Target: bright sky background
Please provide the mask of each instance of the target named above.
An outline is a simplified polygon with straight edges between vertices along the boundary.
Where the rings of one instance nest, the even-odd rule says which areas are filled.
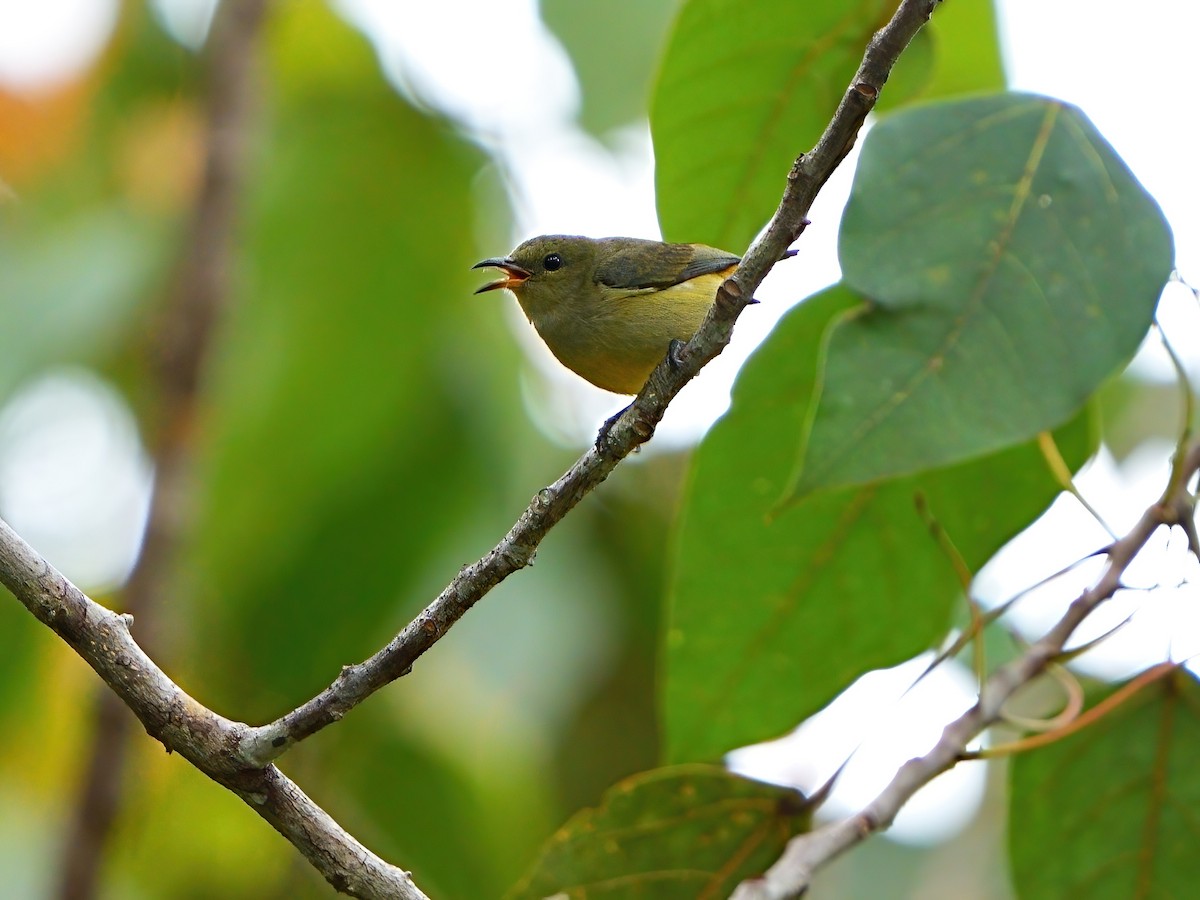
[[[581,97],[568,56],[538,19],[536,0],[337,0],[337,5],[374,37],[387,75],[402,89],[447,112],[493,151],[511,188],[518,221],[507,245],[479,247],[481,256],[505,253],[521,239],[544,231],[657,237],[649,133],[644,124],[627,129],[610,150],[574,125]],[[1200,182],[1194,157],[1200,144],[1200,115],[1193,94],[1195,44],[1200,34],[1200,5],[1189,0],[1146,0],[1133,11],[1069,0],[1000,0],[1001,28],[1011,86],[1074,102],[1086,112],[1162,206],[1174,230],[1179,270],[1192,283],[1200,283]],[[0,498],[10,523],[86,587],[117,583],[133,562],[151,476],[132,421],[116,392],[85,372],[65,370],[30,385],[0,410]],[[742,750],[734,763],[745,771],[815,787],[861,744],[826,812],[850,812],[871,797],[905,758],[928,748],[946,721],[973,702],[971,677],[951,664],[900,699],[922,661],[865,677],[780,747]],[[654,444],[690,443],[724,410],[736,369],[788,305],[837,279],[836,231],[854,162],[850,159],[820,196],[795,260],[777,269],[758,293],[763,302],[740,319],[732,346],[679,396]],[[1082,658],[1078,667],[1095,675],[1120,678],[1168,655],[1182,659],[1200,651],[1196,561],[1179,568],[1161,551],[1139,562],[1128,577],[1134,586],[1175,585],[1153,593],[1128,593],[1106,607],[1085,637],[1112,627],[1149,600],[1119,634]],[[0,0],[0,85],[34,93],[75,74],[94,60],[116,22],[117,0]],[[995,603],[1107,542],[1103,529],[1066,498],[979,575],[979,595]],[[622,400],[584,384],[553,361],[510,300],[513,331],[535,362],[525,386],[531,416],[556,439],[580,448]],[[1079,478],[1080,487],[1118,532],[1125,530],[1163,485],[1168,446],[1146,446],[1119,465],[1104,453]],[[952,833],[969,818],[983,792],[982,766],[960,766],[917,796],[889,834],[896,839],[927,843]],[[1173,286],[1159,311],[1165,329],[1200,381],[1200,305],[1187,289]],[[1035,634],[1055,619],[1095,570],[1085,568],[1019,602],[1010,619]],[[185,44],[200,42],[212,10],[212,0],[153,0],[164,25]],[[1133,364],[1140,377],[1168,382],[1174,377],[1165,353],[1151,343]],[[501,21],[505,66],[477,67],[497,49]],[[537,92],[537,105],[506,102]],[[77,533],[63,534],[62,522],[75,522]]]

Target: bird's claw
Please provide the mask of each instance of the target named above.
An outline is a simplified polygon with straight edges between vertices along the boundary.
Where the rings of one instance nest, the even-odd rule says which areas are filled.
[[[667,359],[668,363],[672,370],[677,371],[681,369],[683,364],[682,351],[686,346],[686,342],[676,338],[671,340],[668,346]]]
[[[604,421],[599,430],[595,443],[595,447],[597,451],[601,451],[606,443],[611,430],[618,420],[632,405],[632,403],[621,409]]]

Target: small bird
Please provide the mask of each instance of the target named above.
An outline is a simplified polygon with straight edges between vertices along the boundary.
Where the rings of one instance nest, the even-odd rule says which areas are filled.
[[[701,244],[669,243],[624,237],[592,238],[569,235],[544,235],[524,241],[509,256],[485,259],[472,268],[493,267],[504,271],[504,276],[481,287],[476,293],[505,288],[513,292],[523,311],[551,351],[563,364],[596,386],[620,394],[635,395],[676,341],[689,341],[704,320],[719,287],[741,261],[737,255]]]

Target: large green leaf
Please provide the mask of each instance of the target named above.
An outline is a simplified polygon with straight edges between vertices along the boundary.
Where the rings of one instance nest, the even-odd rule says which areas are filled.
[[[701,242],[738,251],[745,248],[776,208],[792,160],[812,147],[835,110],[870,38],[895,8],[892,0],[821,0],[799,6],[786,0],[743,3],[732,0],[691,0],[682,9],[669,42],[651,107],[651,127],[655,150],[657,200],[662,230],[668,239]]]
[[[1191,673],[1183,669],[1142,690],[1117,709],[1071,737],[1046,747],[1019,754],[1012,762],[1009,838],[1014,884],[1022,900],[1086,897],[1090,900],[1137,898],[1181,898],[1193,895],[1200,878],[1200,855],[1196,851],[1200,830],[1200,769],[1196,764],[1196,749],[1200,744],[1200,687]]]
[[[689,900],[728,896],[740,881],[773,863],[790,837],[809,827],[809,814],[803,799],[796,791],[747,780],[718,767],[691,765],[650,771],[627,779],[610,789],[598,808],[580,811],[551,838],[530,873],[506,895],[509,900],[538,900],[552,896],[577,900],[631,900],[645,898]]]
[[[1002,95],[912,109],[884,120],[868,135],[841,230],[840,253],[846,283],[871,300],[838,323],[831,332],[821,397],[808,438],[795,492],[865,483],[950,464],[1024,441],[1069,419],[1105,378],[1131,357],[1148,329],[1158,297],[1172,267],[1172,236],[1158,207],[1080,110],[1039,97]]]
[[[1058,490],[1034,446],[1024,446],[969,464],[879,486],[821,493],[779,512],[777,505],[791,469],[791,450],[802,429],[815,376],[819,343],[828,323],[861,301],[844,287],[834,287],[791,311],[741,371],[729,414],[713,427],[696,454],[675,557],[667,642],[664,710],[669,760],[708,760],[739,746],[777,736],[822,707],[864,671],[902,661],[932,646],[944,635],[960,589],[949,560],[930,537],[913,505],[920,493],[971,567],[978,567],[1051,502]],[[1082,418],[1058,435],[1066,460],[1076,466],[1087,456],[1088,434]]]

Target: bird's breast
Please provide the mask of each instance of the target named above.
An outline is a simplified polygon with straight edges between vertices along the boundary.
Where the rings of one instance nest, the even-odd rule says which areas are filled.
[[[622,292],[618,289],[605,289],[599,297],[587,302],[565,301],[548,310],[532,310],[522,302],[525,312],[549,348],[562,363],[595,385],[617,393],[634,394],[639,391],[656,365],[664,358],[672,339],[687,341],[696,332],[712,303],[717,289],[729,273],[719,272],[701,276],[661,290]]]

